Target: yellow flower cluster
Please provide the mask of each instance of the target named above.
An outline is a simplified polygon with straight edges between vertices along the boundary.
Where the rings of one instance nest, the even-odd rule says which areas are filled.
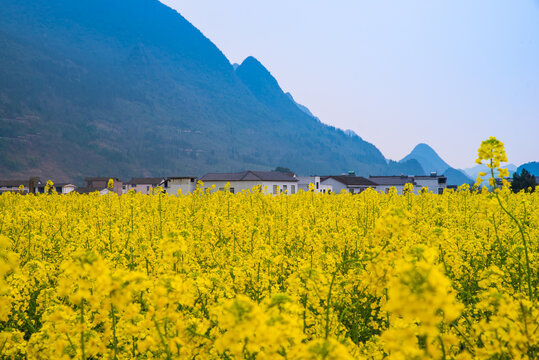
[[[478,157],[476,161],[477,164],[482,164],[484,160],[490,169],[492,177],[489,178],[489,186],[496,186],[496,181],[494,177],[494,169],[497,169],[499,178],[503,181],[506,186],[508,185],[504,179],[510,176],[507,168],[502,168],[500,163],[508,161],[503,143],[494,137],[488,137],[490,138],[482,142],[480,147],[478,150]],[[484,172],[480,172],[476,181],[476,186],[479,186],[483,181],[482,177],[488,174]]]
[[[539,241],[539,192],[514,194],[505,188],[496,193],[471,191],[464,186],[456,191],[447,190],[443,195],[408,188],[406,195],[384,194],[369,190],[357,195],[303,192],[293,195],[268,196],[256,190],[235,195],[228,192],[203,193],[200,189],[191,195],[170,196],[158,190],[155,195],[45,195],[3,194],[0,200],[0,358],[19,359],[387,359],[537,359],[539,355]]]

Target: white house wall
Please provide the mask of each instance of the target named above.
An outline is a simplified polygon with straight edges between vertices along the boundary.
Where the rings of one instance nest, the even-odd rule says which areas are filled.
[[[291,186],[295,186],[295,193],[297,193],[298,188],[297,183],[293,182],[272,182],[250,181],[205,181],[204,184],[204,189],[209,189],[213,185],[215,185],[215,191],[219,191],[219,189],[224,188],[227,183],[230,183],[230,188],[234,188],[234,193],[238,193],[244,190],[250,191],[256,186],[261,186],[262,190],[268,194],[273,194],[273,186],[278,185],[281,191],[284,189],[284,185],[288,185],[287,186],[289,194],[291,193]],[[264,190],[267,188],[267,191]]]
[[[171,195],[177,195],[179,190],[181,189],[181,193],[184,194],[189,194],[196,190],[196,183],[187,182],[183,183],[177,183],[169,182],[168,186],[166,189],[167,193]]]
[[[445,190],[446,184],[439,184],[438,182],[438,178],[434,178],[432,179],[415,179],[415,181],[417,185],[415,190],[419,191],[422,187],[428,187],[429,191],[431,191],[436,194],[438,194],[439,193],[439,189],[442,189],[442,193],[444,188]]]
[[[343,190],[348,191],[348,189],[346,185],[332,178],[328,178],[322,182],[322,185],[327,186],[331,186],[332,192],[335,193],[339,193]]]

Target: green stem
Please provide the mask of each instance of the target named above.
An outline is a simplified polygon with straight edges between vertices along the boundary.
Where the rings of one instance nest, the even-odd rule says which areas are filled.
[[[329,335],[330,321],[330,304],[332,295],[332,291],[335,281],[336,276],[338,272],[343,266],[348,264],[359,263],[367,261],[372,261],[381,254],[383,250],[387,247],[388,243],[386,243],[378,253],[368,258],[358,259],[352,259],[344,261],[340,264],[337,267],[332,275],[332,278],[328,292],[328,295],[326,301],[326,314],[325,335],[325,339],[328,339]]]
[[[533,291],[531,281],[531,275],[527,241],[522,226],[515,216],[508,211],[503,204],[498,194],[494,188],[494,193],[499,204],[501,208],[513,221],[517,226],[521,235],[523,243],[525,253],[526,267],[527,272],[528,294],[530,301],[533,301]],[[491,165],[490,170],[492,178],[495,179],[495,178],[492,166],[492,160],[489,161]]]
[[[172,360],[172,356],[169,348],[159,327],[159,325],[155,317],[153,319],[160,339],[163,346],[165,350],[166,354],[168,360]]]
[[[82,360],[84,360],[86,359],[84,343],[84,330],[82,327],[81,332],[80,338],[81,344],[81,356]],[[83,325],[84,323],[84,300],[81,300],[81,311],[80,324]]]
[[[118,340],[116,334],[116,330],[117,320],[115,314],[114,306],[111,302],[111,314],[112,320],[113,340],[113,348],[114,354],[113,359],[117,360],[117,350]]]

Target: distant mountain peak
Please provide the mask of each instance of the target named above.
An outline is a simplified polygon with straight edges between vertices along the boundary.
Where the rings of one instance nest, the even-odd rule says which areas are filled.
[[[259,78],[264,78],[267,80],[271,80],[277,82],[277,81],[265,66],[258,60],[252,56],[248,56],[236,69],[237,72],[248,72],[251,76],[255,76]]]
[[[406,160],[416,159],[422,166],[426,173],[436,172],[442,174],[450,167],[436,152],[432,147],[425,143],[418,143],[411,152],[411,153],[402,159],[401,162],[408,161]]]
[[[410,154],[403,158],[400,162],[408,161],[413,159],[418,161],[427,174],[434,172],[438,174],[446,176],[448,185],[461,185],[464,183],[474,182],[460,170],[453,168],[440,157],[432,147],[425,143],[419,143],[414,148]]]
[[[432,153],[437,155],[438,156],[436,152],[432,147],[425,143],[418,143],[414,148],[411,153],[420,152],[425,152],[427,151]]]
[[[262,87],[271,88],[275,91],[282,92],[282,91],[277,81],[273,76],[266,68],[262,63],[252,56],[248,56],[236,69],[236,73],[248,87],[253,91],[252,87]],[[258,88],[255,90],[263,90]]]
[[[278,107],[288,112],[293,112],[298,110],[297,103],[287,95],[283,91],[275,78],[264,65],[263,65],[255,58],[249,55],[236,70],[236,74],[258,100],[267,106],[272,107]]]

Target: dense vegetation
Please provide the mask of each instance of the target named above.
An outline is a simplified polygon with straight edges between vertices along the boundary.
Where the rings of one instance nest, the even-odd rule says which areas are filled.
[[[436,359],[536,359],[539,355],[539,255],[539,192],[514,194],[506,187],[493,192],[470,190],[467,186],[439,195],[408,187],[404,195],[377,193],[370,189],[358,195],[344,193],[335,195],[304,192],[294,195],[267,196],[259,189],[234,195],[225,191],[203,193],[199,190],[188,196],[170,196],[157,191],[154,197],[132,193],[122,196],[76,195],[35,195],[3,194],[0,199],[0,357],[19,359],[93,359],[98,358],[123,359]],[[480,159],[497,168],[504,157],[499,142],[488,140],[480,152]]]

